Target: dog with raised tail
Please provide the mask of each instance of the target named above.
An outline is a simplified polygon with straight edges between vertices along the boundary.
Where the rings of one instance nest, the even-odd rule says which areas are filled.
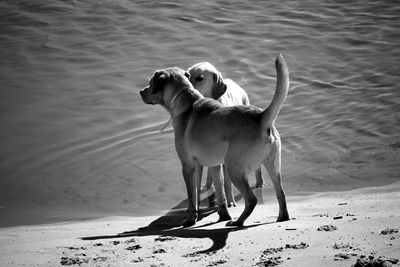
[[[289,74],[286,63],[281,53],[276,59],[275,66],[277,73],[277,80],[275,94],[269,106],[263,109],[252,106],[232,106],[228,107],[213,99],[204,97],[190,82],[190,74],[176,67],[156,71],[145,88],[139,92],[145,104],[160,104],[171,114],[175,138],[175,145],[177,153],[182,165],[182,172],[186,185],[189,204],[187,216],[182,226],[186,227],[194,225],[198,218],[198,205],[199,201],[201,176],[203,166],[209,167],[216,177],[221,176],[221,165],[224,164],[226,168],[226,174],[244,197],[245,207],[238,219],[228,222],[227,226],[242,226],[257,204],[257,199],[248,182],[248,176],[262,164],[266,167],[274,186],[279,204],[279,212],[277,221],[285,221],[289,219],[285,195],[281,182],[281,139],[274,124],[282,105],[286,99],[289,87]],[[218,205],[219,220],[231,220],[226,204],[221,200]]]

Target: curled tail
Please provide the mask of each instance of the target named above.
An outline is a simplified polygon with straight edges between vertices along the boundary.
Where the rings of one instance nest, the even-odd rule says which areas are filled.
[[[277,80],[275,93],[273,98],[269,106],[264,110],[262,120],[263,129],[267,129],[271,127],[274,123],[279,113],[281,107],[287,96],[289,87],[289,74],[286,63],[281,52],[275,60],[275,66],[277,74]]]

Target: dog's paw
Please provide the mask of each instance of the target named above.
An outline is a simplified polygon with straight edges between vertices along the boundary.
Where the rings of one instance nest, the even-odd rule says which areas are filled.
[[[197,220],[195,219],[185,219],[182,225],[184,228],[189,227],[195,225],[195,224]]]
[[[284,215],[286,216],[280,216],[277,218],[277,222],[281,222],[288,221],[290,220],[289,215]]]
[[[242,227],[243,226],[243,222],[237,221],[231,221],[227,223],[226,226],[238,227]]]
[[[224,206],[225,207],[221,207],[218,212],[219,217],[218,222],[226,221],[231,220],[232,220],[232,219],[226,207]]]

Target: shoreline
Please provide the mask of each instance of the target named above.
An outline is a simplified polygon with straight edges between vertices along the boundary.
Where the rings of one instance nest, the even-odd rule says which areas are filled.
[[[153,207],[144,210],[142,207],[139,211],[131,212],[125,207],[119,210],[113,206],[103,207],[102,211],[98,208],[89,206],[84,209],[72,209],[66,206],[60,206],[56,209],[51,206],[39,210],[32,208],[32,209],[17,207],[13,210],[7,211],[11,208],[0,207],[2,218],[8,218],[0,222],[0,229],[19,227],[25,227],[41,225],[54,225],[66,223],[71,223],[85,221],[94,221],[112,217],[145,217],[160,216],[165,213],[172,211],[177,211],[186,209],[187,205],[187,199],[183,199],[170,208],[158,210]],[[290,191],[286,191],[287,198],[296,201],[300,201],[304,199],[329,195],[345,194],[347,192],[361,192],[378,191],[397,190],[398,186],[400,189],[400,182],[393,182],[393,183],[368,187],[359,187],[346,190],[331,190],[318,192],[312,191],[304,191],[298,192]],[[268,180],[266,185],[262,189],[262,194],[257,188],[252,187],[259,201],[257,206],[263,203],[267,203],[272,204],[276,202],[275,190]],[[206,192],[203,192],[200,207],[201,210],[207,210],[208,201]],[[243,201],[240,192],[235,188],[233,188],[236,202]],[[13,218],[11,221],[9,218]]]
[[[131,217],[125,216],[109,217],[100,219],[31,226],[19,226],[0,229],[0,261],[6,266],[38,265],[43,266],[66,265],[87,265],[180,266],[230,266],[234,264],[249,266],[321,266],[351,266],[360,261],[367,261],[385,259],[396,263],[400,249],[400,182],[388,186],[366,188],[349,191],[321,193],[310,196],[288,198],[288,206],[291,217],[290,221],[279,223],[275,222],[278,209],[277,201],[273,201],[258,205],[242,228],[225,227],[225,222],[215,223],[218,217],[215,211],[203,208],[201,219],[195,226],[183,229],[178,226],[184,215],[184,209],[174,210],[158,216]],[[240,201],[238,207],[228,209],[235,219],[242,211],[244,202]]]

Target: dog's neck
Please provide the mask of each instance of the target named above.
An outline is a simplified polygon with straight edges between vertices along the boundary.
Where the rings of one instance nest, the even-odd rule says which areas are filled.
[[[171,107],[175,104],[174,103],[179,96],[183,93],[184,93],[184,89],[179,91],[173,96],[173,97],[171,101],[170,102],[169,106]],[[171,110],[173,109],[170,109],[169,111],[171,115],[171,116],[164,126],[160,129],[161,132],[167,127],[172,120],[173,118],[173,116]]]
[[[185,89],[183,89],[179,91],[175,94],[170,102],[170,106],[172,106],[178,97],[183,93],[184,93]]]
[[[204,98],[201,94],[201,93],[194,89],[193,87],[189,86],[185,86],[174,95],[168,105],[165,105],[169,108],[167,108],[171,115],[172,120],[176,119],[186,111],[190,108],[192,107],[193,103],[199,99]]]

